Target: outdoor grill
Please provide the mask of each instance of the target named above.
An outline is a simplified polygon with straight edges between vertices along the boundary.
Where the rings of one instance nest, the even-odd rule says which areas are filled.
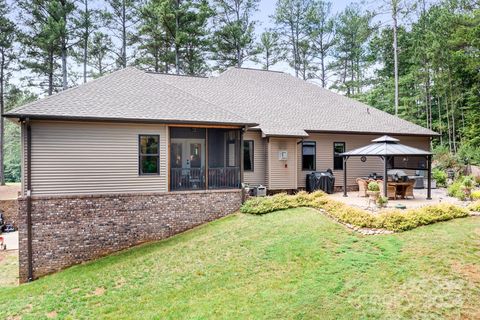
[[[321,190],[329,194],[331,194],[334,192],[335,178],[331,169],[326,170],[328,171],[313,172],[306,175],[306,192],[312,192],[317,190]]]

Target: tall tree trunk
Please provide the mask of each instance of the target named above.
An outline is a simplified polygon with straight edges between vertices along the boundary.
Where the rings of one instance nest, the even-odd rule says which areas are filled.
[[[443,145],[443,140],[442,119],[442,115],[441,102],[440,97],[437,97],[438,109],[438,117],[439,125],[440,141],[440,145],[444,146]]]
[[[5,185],[4,156],[4,120],[3,116],[4,112],[4,96],[5,78],[4,74],[5,64],[5,57],[4,52],[1,52],[0,69],[0,185]]]
[[[320,55],[321,73],[321,79],[322,87],[324,88],[326,87],[326,83],[325,66],[325,53],[323,47],[323,40],[322,43],[320,45]]]
[[[265,64],[267,72],[269,70],[270,64],[270,55],[269,48],[266,48],[266,53],[265,60],[266,64]]]
[[[49,96],[53,94],[53,74],[54,70],[53,66],[54,62],[53,53],[53,48],[49,48],[50,50],[48,60],[49,69],[48,72],[48,94]]]
[[[449,141],[449,151],[452,152],[453,150],[452,145],[451,130],[449,110],[449,105],[448,100],[445,96],[446,115],[447,119],[448,141]]]
[[[175,23],[175,62],[176,74],[180,74],[179,57],[179,45],[178,40],[179,20],[179,12],[180,0],[176,0],[176,4]]]
[[[398,48],[397,35],[398,23],[397,19],[398,13],[398,1],[396,0],[392,0],[392,8],[393,30],[393,40],[394,62],[394,71],[395,93],[395,99],[394,103],[395,107],[395,115],[398,116],[399,100],[399,92],[398,69]]]
[[[127,45],[126,22],[126,5],[125,0],[123,0],[122,3],[122,67],[126,69],[127,63],[127,58],[126,49]]]
[[[66,3],[62,2],[63,9],[63,13],[62,18],[65,25],[65,29],[63,31],[62,29],[61,40],[61,53],[62,73],[62,89],[65,90],[68,88],[67,69],[67,24],[66,7]]]
[[[86,83],[87,81],[87,69],[88,51],[89,29],[90,18],[88,6],[88,0],[84,0],[85,2],[85,26],[84,41],[83,62],[83,82]]]
[[[67,77],[67,55],[66,50],[67,52],[66,45],[64,45],[64,40],[62,40],[62,50],[61,54],[62,66],[62,86],[63,90],[67,89],[68,88]]]

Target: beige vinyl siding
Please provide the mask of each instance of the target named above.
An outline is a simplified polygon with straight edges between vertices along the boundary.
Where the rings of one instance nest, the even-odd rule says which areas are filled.
[[[330,168],[333,170],[334,153],[333,148],[334,142],[345,142],[346,151],[361,147],[370,144],[372,140],[379,137],[378,135],[328,134],[322,133],[310,133],[310,135],[305,141],[316,141],[316,171],[324,171]],[[356,185],[355,178],[365,176],[373,172],[383,176],[383,161],[377,157],[368,157],[365,163],[361,162],[360,157],[351,157],[347,163],[347,181],[348,185]],[[426,137],[398,136],[394,136],[400,140],[400,143],[426,150],[430,150],[430,138]],[[302,159],[301,150],[301,144],[297,146],[298,154],[298,188],[305,188],[306,175],[311,171],[302,171],[301,163]],[[343,170],[334,170],[335,182],[335,186],[343,186]],[[411,175],[414,171],[407,171]]]
[[[165,125],[135,124],[126,124],[75,122],[42,122],[32,122],[32,191],[33,195],[137,192],[160,192],[167,191],[167,181],[168,131]],[[160,135],[160,175],[139,175],[138,166],[139,159],[138,150],[138,140],[140,134]]]
[[[261,135],[261,131],[246,131],[243,138],[245,140],[253,140],[254,144],[254,158],[253,171],[244,171],[244,182],[249,184],[258,185],[266,185],[266,165],[265,160],[266,156],[265,147],[265,139]]]
[[[26,139],[26,135],[27,137],[26,130],[26,125],[22,123],[21,126],[21,150],[22,154],[21,159],[21,194],[22,196],[26,196],[26,187],[27,187],[25,183],[26,179],[26,157],[27,153],[26,144],[27,146]]]
[[[268,188],[271,190],[296,189],[297,187],[297,146],[296,139],[288,138],[269,138],[269,182]],[[288,152],[288,159],[285,161],[279,160],[279,152],[284,150]]]

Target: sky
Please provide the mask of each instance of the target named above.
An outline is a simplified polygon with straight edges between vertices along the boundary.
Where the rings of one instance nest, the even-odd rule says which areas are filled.
[[[273,27],[271,16],[273,15],[275,10],[276,0],[260,0],[258,10],[253,16],[253,20],[257,21],[256,30],[257,35],[261,34],[266,29]],[[332,14],[337,14],[344,10],[346,6],[354,2],[361,3],[364,8],[368,10],[377,9],[380,0],[330,0],[332,4],[332,9],[331,7]],[[271,68],[272,70],[281,71],[293,74],[293,70],[285,63],[280,62]],[[246,61],[243,66],[253,68],[259,68],[260,66],[250,61]],[[18,84],[21,77],[21,74],[16,74],[13,82]],[[104,7],[103,0],[95,0],[96,4],[100,7]],[[11,4],[16,0],[6,0]],[[76,70],[81,67],[74,66],[73,69]],[[12,11],[12,18],[15,14]],[[72,63],[71,57],[69,63]]]
[[[275,10],[276,0],[260,0],[258,11],[255,14],[253,19],[257,21],[256,32],[257,36],[263,32],[266,29],[273,27],[271,16],[273,15]],[[331,11],[332,15],[338,14],[346,8],[349,4],[354,3],[362,3],[363,8],[372,10],[372,9],[376,8],[381,0],[356,0],[358,1],[350,0],[329,0],[332,4]],[[292,74],[294,74],[294,70],[287,65],[289,64],[280,62],[275,65],[271,67],[271,70],[280,71]],[[258,65],[251,61],[247,61],[242,65],[245,67],[255,68],[259,68]]]

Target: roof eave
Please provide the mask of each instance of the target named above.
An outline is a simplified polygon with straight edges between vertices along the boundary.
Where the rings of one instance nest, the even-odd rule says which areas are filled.
[[[371,135],[388,135],[409,136],[414,136],[435,137],[440,136],[440,134],[436,132],[432,131],[431,133],[409,133],[387,132],[381,132],[359,131],[354,131],[326,130],[305,130],[306,132],[317,133],[327,133],[346,134],[350,134]]]
[[[206,120],[208,121],[194,120],[170,119],[151,119],[129,118],[100,117],[78,116],[69,116],[47,115],[23,114],[16,114],[8,113],[3,115],[3,117],[13,119],[24,119],[28,118],[32,120],[44,120],[67,121],[81,121],[104,122],[136,123],[154,123],[177,124],[207,125],[223,125],[245,127],[254,127],[260,125],[257,123],[240,122],[218,121],[214,121]]]
[[[369,157],[373,157],[380,156],[378,157],[389,156],[412,156],[410,157],[419,156],[417,157],[429,156],[433,155],[432,153],[418,154],[384,154],[386,153],[378,154],[350,154],[347,152],[345,153],[341,153],[340,156],[347,156],[351,157],[356,156],[364,157],[362,156]]]

